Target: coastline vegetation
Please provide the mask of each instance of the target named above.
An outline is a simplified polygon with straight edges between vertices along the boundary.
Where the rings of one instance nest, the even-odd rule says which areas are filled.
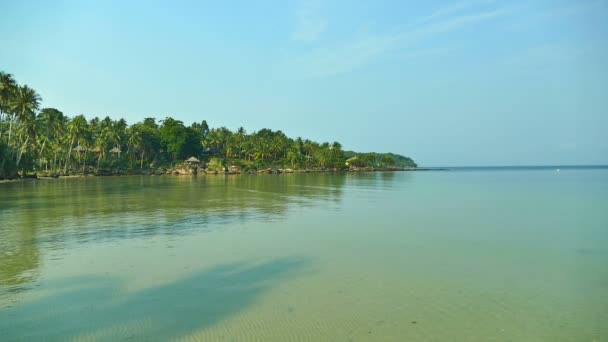
[[[130,126],[124,119],[114,120],[108,117],[87,120],[82,114],[70,118],[58,109],[41,107],[42,99],[35,90],[26,85],[19,85],[11,74],[0,71],[0,179],[11,179],[19,177],[60,176],[79,174],[94,174],[99,175],[140,173],[144,172],[160,174],[173,172],[189,157],[195,157],[214,172],[227,171],[229,167],[239,172],[258,172],[275,169],[323,171],[351,168],[381,168],[392,169],[417,167],[411,158],[393,154],[359,153],[343,150],[341,143],[319,143],[307,139],[287,137],[283,132],[265,128],[249,134],[243,127],[233,131],[224,127],[210,128],[205,120],[186,126],[183,122],[170,117],[159,120],[147,118]]]

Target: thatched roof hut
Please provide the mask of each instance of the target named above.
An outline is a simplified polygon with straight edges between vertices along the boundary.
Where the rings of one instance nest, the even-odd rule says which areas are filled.
[[[73,150],[77,152],[78,153],[82,153],[86,151],[86,148],[82,147],[84,146],[79,145],[77,146],[73,149]]]
[[[121,152],[120,148],[116,147],[112,148],[109,152],[113,155],[118,155],[119,158],[121,153]]]
[[[198,159],[194,157],[190,157],[190,158],[186,160],[186,162],[191,163],[200,163],[200,159],[199,161]]]

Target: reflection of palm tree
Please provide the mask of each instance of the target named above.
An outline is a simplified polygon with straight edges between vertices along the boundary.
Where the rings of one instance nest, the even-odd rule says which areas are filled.
[[[17,229],[9,230],[0,232],[0,240],[7,245],[1,245],[3,254],[0,260],[0,290],[4,287],[8,287],[8,291],[19,291],[23,290],[22,285],[30,282],[36,279],[40,265],[40,255],[36,241],[36,226],[28,224]],[[33,215],[29,215],[29,219],[35,219]]]

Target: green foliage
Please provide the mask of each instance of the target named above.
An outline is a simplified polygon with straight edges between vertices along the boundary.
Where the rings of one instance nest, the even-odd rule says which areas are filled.
[[[346,159],[349,159],[357,157],[356,160],[350,162],[351,165],[364,167],[367,166],[392,166],[399,167],[414,168],[418,166],[411,158],[403,156],[398,154],[390,153],[361,153],[350,151],[345,151],[344,155]]]
[[[0,140],[0,179],[11,179],[16,177],[17,173],[17,168],[15,164],[11,155],[11,152],[8,147],[4,142]]]
[[[395,163],[395,159],[388,155],[383,155],[381,159],[382,164],[385,166],[393,166]]]
[[[234,132],[225,127],[210,128],[205,120],[187,126],[181,121],[167,117],[158,124],[154,118],[147,118],[130,126],[124,119],[94,118],[88,121],[83,114],[70,119],[56,108],[45,108],[39,111],[41,98],[31,87],[18,85],[12,75],[0,71],[0,169],[0,178],[12,177],[18,170],[24,173],[41,171],[48,174],[93,173],[105,174],[141,170],[151,167],[168,167],[181,163],[192,155],[219,169],[233,164],[245,170],[264,168],[320,169],[345,168],[345,160],[357,156],[351,165],[372,166],[397,166],[416,167],[415,163],[409,158],[393,154],[357,153],[343,150],[340,142],[320,143],[301,138],[291,139],[282,132],[265,128],[249,134],[242,126]]]

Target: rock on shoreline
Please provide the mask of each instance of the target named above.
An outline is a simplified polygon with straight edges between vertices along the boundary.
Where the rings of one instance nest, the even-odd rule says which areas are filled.
[[[160,176],[170,175],[174,176],[197,175],[223,175],[258,174],[274,175],[283,174],[320,173],[353,173],[411,171],[446,171],[449,169],[410,168],[392,167],[351,167],[346,169],[330,168],[312,168],[308,169],[274,168],[252,169],[245,171],[238,167],[233,166],[221,168],[209,168],[205,169],[200,167],[190,169],[182,167],[166,169],[166,168],[151,169],[132,172],[121,170],[116,171],[102,170],[96,173],[83,174],[81,173],[70,174],[56,173],[46,173],[44,172],[29,174],[10,179],[0,179],[4,183],[14,181],[30,179],[38,179],[43,180],[90,177],[116,176],[137,175]]]

